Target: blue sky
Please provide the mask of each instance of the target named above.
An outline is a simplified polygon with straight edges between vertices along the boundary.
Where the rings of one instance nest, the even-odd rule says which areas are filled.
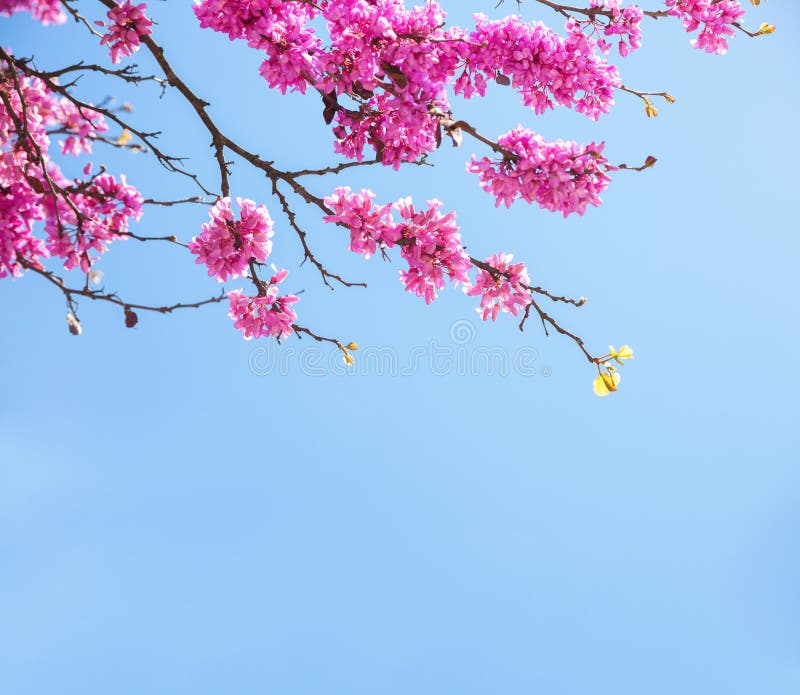
[[[82,302],[83,336],[68,335],[63,300],[37,277],[2,281],[0,346],[5,391],[0,414],[0,691],[17,695],[128,693],[409,693],[787,695],[800,691],[799,437],[796,375],[798,251],[796,216],[797,5],[772,1],[749,11],[748,24],[775,23],[777,33],[754,41],[738,35],[724,58],[695,51],[675,22],[647,23],[644,48],[622,64],[623,80],[636,88],[670,91],[678,101],[647,120],[638,100],[621,95],[615,110],[596,124],[562,110],[535,118],[498,87],[492,101],[453,104],[491,135],[523,123],[551,139],[604,139],[610,160],[635,164],[655,154],[658,166],[642,174],[618,173],[599,208],[567,221],[522,203],[499,211],[463,169],[473,144],[438,151],[433,168],[383,172],[370,168],[339,179],[308,182],[319,195],[338,185],[371,186],[382,199],[437,197],[457,213],[469,250],[479,256],[506,249],[527,262],[535,281],[557,292],[590,298],[585,308],[557,312],[596,351],[627,342],[637,351],[617,394],[600,400],[591,393],[592,370],[568,339],[544,336],[533,321],[523,335],[511,319],[480,325],[471,299],[452,291],[430,306],[404,292],[391,265],[346,254],[346,239],[297,203],[314,249],[333,270],[370,284],[369,290],[327,290],[311,267],[298,268],[300,249],[260,177],[236,163],[232,190],[270,205],[276,222],[274,261],[290,269],[289,290],[304,290],[298,312],[304,325],[361,344],[356,374],[325,366],[329,355],[292,340],[277,352],[239,339],[221,306],[164,317],[141,314],[137,329],[127,330],[119,310]],[[196,26],[187,3],[152,3],[159,39],[178,72],[211,106],[220,127],[286,168],[334,162],[318,99],[270,94],[257,74],[258,56]],[[106,285],[134,301],[162,303],[209,296],[219,289],[182,249],[125,242],[103,257]],[[176,96],[146,87],[114,92],[134,104],[136,124],[163,131],[164,149],[186,155],[206,179],[215,181],[206,135]],[[50,69],[72,58],[104,59],[75,25],[43,29],[23,16],[0,20],[0,43]],[[92,158],[124,171],[146,195],[181,196],[195,192],[145,159],[100,152]],[[147,211],[140,233],[193,237],[206,214],[199,208]],[[490,349],[510,360],[506,375],[456,365]],[[403,367],[416,355],[426,356],[410,375],[366,361],[379,348]],[[455,23],[479,9],[496,16],[493,4],[469,1],[450,13]],[[451,370],[433,368],[427,357],[435,347],[454,358]],[[81,93],[99,100],[110,85],[87,80]],[[524,16],[554,22],[556,17],[525,2]],[[521,353],[531,371],[512,368]]]

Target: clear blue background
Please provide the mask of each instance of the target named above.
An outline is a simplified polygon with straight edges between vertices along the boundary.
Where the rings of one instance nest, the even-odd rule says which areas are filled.
[[[372,168],[307,183],[321,196],[338,184],[372,187],[383,200],[438,197],[458,214],[465,240],[474,256],[508,249],[527,262],[535,281],[559,293],[590,297],[584,309],[554,308],[599,353],[610,343],[635,347],[619,393],[602,400],[591,394],[592,370],[568,339],[544,336],[534,320],[523,335],[510,317],[480,325],[471,299],[451,290],[431,307],[402,291],[393,266],[347,254],[344,232],[322,225],[314,211],[296,203],[314,249],[330,268],[371,288],[327,291],[312,267],[298,268],[301,249],[261,177],[235,163],[233,193],[266,202],[276,219],[275,262],[292,270],[286,286],[303,291],[299,321],[323,334],[393,350],[402,365],[416,347],[536,349],[535,375],[439,374],[427,364],[403,378],[360,362],[354,375],[326,365],[323,377],[305,374],[299,356],[309,341],[286,343],[286,369],[270,368],[263,346],[242,341],[219,306],[164,317],[140,313],[140,326],[128,331],[117,307],[81,302],[82,337],[67,334],[63,298],[37,276],[1,283],[3,393],[0,409],[0,692],[16,695],[136,693],[426,694],[792,695],[800,692],[800,605],[797,351],[797,94],[798,5],[776,0],[748,10],[747,25],[778,24],[775,35],[752,40],[738,34],[724,58],[696,52],[675,20],[645,23],[645,47],[622,65],[623,80],[638,89],[669,90],[678,101],[647,120],[640,101],[622,93],[615,111],[595,124],[562,109],[539,119],[518,106],[510,91],[493,86],[491,100],[453,105],[492,136],[524,122],[548,138],[605,139],[610,160],[637,164],[649,153],[660,159],[652,171],[617,174],[600,208],[566,221],[524,203],[498,212],[463,166],[476,143],[435,153],[435,168],[383,172]],[[270,94],[257,74],[258,55],[196,26],[188,3],[150,3],[158,42],[225,131],[285,168],[334,162],[318,98]],[[106,286],[132,301],[160,303],[209,297],[219,289],[181,248],[131,242],[118,243],[101,261]],[[208,137],[176,94],[145,85],[132,89],[86,78],[80,94],[96,100],[111,92],[137,106],[132,118],[142,128],[163,130],[163,149],[182,155],[216,187]],[[0,21],[0,42],[49,69],[79,57],[106,60],[77,25],[42,29],[25,15]],[[125,171],[145,195],[164,198],[195,194],[186,181],[161,171],[147,158],[98,149],[91,159]],[[203,207],[148,211],[137,231],[191,238],[205,217]],[[517,5],[472,2],[446,3],[456,24],[480,8],[495,17]],[[526,1],[524,16],[559,23],[547,9]],[[454,341],[451,326],[469,320],[475,332]],[[79,3],[95,19],[100,4]]]

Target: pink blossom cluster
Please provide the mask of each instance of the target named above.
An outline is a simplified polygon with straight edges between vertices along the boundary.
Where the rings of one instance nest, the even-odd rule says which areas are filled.
[[[109,22],[107,33],[101,38],[101,45],[109,44],[112,63],[118,63],[123,56],[129,56],[139,50],[142,36],[150,35],[153,22],[145,14],[147,7],[146,2],[134,6],[131,0],[127,0],[108,11],[107,15]],[[102,21],[97,24],[103,26]]]
[[[337,139],[334,144],[334,150],[348,158],[364,161],[364,146],[370,145],[376,153],[376,158],[385,165],[398,169],[403,162],[415,161],[438,147],[438,119],[432,116],[426,106],[412,101],[406,102],[385,94],[377,94],[357,111],[340,110],[336,115],[336,125],[332,131]]]
[[[666,5],[669,9],[669,14],[681,18],[686,32],[692,32],[700,30],[696,39],[692,40],[692,45],[709,53],[723,54],[727,52],[728,46],[726,37],[734,36],[734,24],[740,20],[745,14],[739,2],[735,0],[666,0]]]
[[[334,212],[322,218],[326,222],[340,224],[350,229],[350,251],[361,254],[367,259],[374,255],[379,245],[391,248],[399,238],[396,227],[391,218],[392,203],[379,206],[372,205],[376,194],[367,189],[362,189],[360,193],[351,193],[350,187],[341,187],[334,190],[332,194],[324,199],[326,206]]]
[[[41,80],[24,78],[22,88],[28,119],[27,128],[36,141],[40,140],[45,150],[49,147],[50,139],[45,126],[53,126],[67,137],[60,144],[62,154],[78,155],[82,153],[90,154],[92,150],[92,142],[102,133],[108,131],[108,127],[102,114],[91,109],[79,108],[67,98],[54,95]],[[14,132],[15,128],[11,114],[3,107],[3,112],[6,119],[2,126],[7,132]],[[22,112],[18,93],[13,89],[8,93],[15,112]]]
[[[47,255],[43,240],[34,237],[34,224],[46,218],[44,196],[46,180],[40,168],[25,148],[16,146],[22,139],[17,132],[16,120],[22,122],[23,111],[19,93],[12,87],[11,80],[0,82],[4,99],[0,103],[0,277],[22,275],[21,259],[38,267],[41,259]],[[52,97],[39,79],[21,78],[19,88],[26,103],[28,142],[37,145],[45,151],[50,146],[47,131],[47,117]],[[5,104],[5,99],[9,102],[11,109]]]
[[[616,67],[597,56],[595,43],[580,32],[572,31],[564,38],[541,23],[529,24],[515,16],[490,21],[483,15],[476,15],[477,27],[468,36],[464,70],[455,83],[455,91],[468,98],[476,91],[483,96],[485,92],[486,79],[492,79],[499,73],[510,79],[512,86],[520,92],[523,103],[539,114],[554,107],[554,102],[573,109],[596,121],[600,114],[609,111],[614,102],[614,91],[621,83]]]
[[[40,259],[46,256],[47,252],[42,240],[35,237],[32,232],[33,224],[46,218],[41,197],[23,177],[19,159],[13,154],[5,151],[0,153],[0,279],[9,275],[18,277],[22,275],[22,267],[19,260],[23,259],[35,266],[40,267]]]
[[[561,212],[565,218],[572,213],[584,214],[587,205],[598,206],[601,202],[600,194],[605,190],[610,180],[607,172],[615,169],[602,154],[604,143],[584,145],[569,141],[548,142],[533,132],[520,126],[498,138],[498,144],[509,153],[496,161],[487,157],[478,160],[473,156],[466,170],[479,176],[481,188],[495,196],[497,208],[502,204],[509,208],[516,199],[522,199],[529,203],[537,202],[539,206],[552,212]]]
[[[0,277],[21,275],[25,264],[41,268],[41,261],[50,255],[61,258],[66,269],[80,268],[87,273],[99,254],[105,252],[110,242],[128,234],[130,220],[139,220],[142,213],[142,198],[136,189],[101,169],[92,175],[90,163],[83,168],[84,178],[67,178],[50,158],[49,151],[51,144],[47,129],[62,130],[68,135],[62,151],[71,154],[90,152],[92,142],[106,127],[100,114],[84,108],[82,116],[71,103],[51,92],[42,80],[21,76],[18,89],[11,80],[0,81],[3,98],[0,102]],[[34,235],[41,226],[45,231],[44,239]],[[18,132],[18,123],[25,123],[25,136]]]
[[[351,159],[363,160],[365,146],[371,146],[382,164],[397,168],[405,161],[414,161],[437,148],[438,119],[431,114],[431,107],[447,113],[446,88],[461,60],[463,32],[458,29],[443,30],[445,15],[438,4],[433,2],[407,10],[401,0],[358,1],[352,2],[328,3],[323,9],[331,40],[330,50],[319,52],[316,60],[317,88],[332,95],[350,94],[359,102],[357,109],[339,108],[335,115],[335,150]]]
[[[601,29],[605,37],[620,36],[617,46],[619,53],[622,57],[627,57],[632,51],[641,47],[641,29],[640,25],[644,15],[642,10],[636,4],[631,4],[624,7],[620,7],[621,0],[591,0],[590,7],[603,9],[610,13],[609,21],[605,24],[594,20],[587,23]],[[607,54],[611,46],[605,39],[599,38],[597,44],[601,51]]]
[[[142,199],[138,191],[127,183],[123,174],[119,181],[109,173],[100,173],[77,185],[63,186],[69,193],[69,203],[59,196],[54,206],[52,196],[45,196],[44,203],[46,214],[45,229],[48,235],[47,246],[50,255],[64,259],[64,267],[69,270],[78,267],[86,274],[92,265],[100,256],[90,254],[108,251],[108,244],[118,238],[125,238],[129,231],[129,220],[139,220],[142,214]]]
[[[229,304],[229,316],[234,322],[235,328],[241,332],[245,340],[264,337],[285,338],[292,334],[297,315],[291,307],[300,300],[296,295],[289,294],[280,296],[278,285],[289,274],[284,268],[276,272],[265,286],[265,294],[256,296],[247,296],[240,290],[228,292]]]
[[[51,24],[61,24],[66,20],[66,16],[62,10],[60,0],[0,0],[0,16],[10,16],[17,12],[26,11],[31,13],[34,18],[46,25]]]
[[[227,34],[232,39],[242,39],[268,56],[259,70],[269,84],[285,93],[288,89],[305,92],[308,84],[325,95],[325,120],[334,122],[335,150],[350,159],[363,160],[366,147],[371,147],[382,164],[398,168],[402,162],[416,160],[439,147],[439,114],[450,113],[446,90],[453,84],[455,92],[469,98],[476,94],[485,95],[487,81],[503,74],[520,93],[524,103],[540,113],[560,103],[595,119],[610,108],[619,79],[616,69],[596,53],[596,43],[579,32],[562,37],[540,23],[531,25],[514,16],[493,22],[478,14],[474,31],[445,26],[446,15],[438,3],[431,1],[407,10],[402,0],[348,0],[313,3],[270,0],[202,0],[194,8],[201,25]],[[323,45],[310,23],[317,15],[325,20],[330,42]],[[348,107],[338,101],[345,96],[356,103]]]
[[[399,224],[400,237],[397,244],[401,246],[401,255],[410,267],[407,271],[400,271],[400,278],[407,291],[424,298],[429,305],[436,297],[436,290],[444,288],[446,280],[456,284],[469,282],[467,273],[471,265],[468,255],[464,251],[453,211],[443,216],[439,211],[442,203],[435,199],[427,201],[427,210],[416,211],[410,198],[402,198],[395,203],[395,208],[399,213],[402,220]]]
[[[248,266],[251,260],[264,262],[272,251],[273,222],[266,208],[262,205],[257,206],[251,199],[235,198],[242,211],[237,221],[231,206],[231,198],[220,198],[209,211],[210,221],[203,224],[201,234],[191,240],[188,246],[191,253],[197,256],[196,263],[207,265],[209,276],[215,276],[219,282],[246,275]]]
[[[442,97],[447,83],[452,77],[462,59],[464,32],[458,28],[444,29],[446,14],[435,1],[407,10],[401,0],[379,0],[375,2],[358,0],[354,2],[330,3],[323,11],[331,38],[330,49],[320,54],[317,67],[321,76],[317,86],[326,91],[364,96],[390,85],[388,92],[405,101],[414,101],[423,104]]]
[[[364,0],[356,0],[352,2],[329,2],[324,14],[331,40],[331,46],[318,61],[319,79],[320,88],[340,94],[374,92],[379,86],[383,72],[381,64],[384,50],[399,39],[393,25],[402,9],[402,3],[393,0],[370,3]]]
[[[67,137],[60,144],[62,154],[69,154],[75,156],[83,153],[90,154],[92,150],[92,141],[100,134],[109,130],[102,113],[79,108],[66,98],[62,98],[56,102],[52,104],[51,118],[60,123],[67,133]]]
[[[289,89],[305,93],[309,78],[314,73],[313,56],[319,50],[320,44],[308,22],[319,12],[313,3],[299,2],[286,2],[279,0],[204,0],[193,7],[201,27],[227,34],[230,40],[243,39],[252,48],[263,51],[268,55],[258,70],[270,86],[284,93]]]
[[[484,321],[490,318],[495,322],[501,310],[515,316],[531,302],[531,292],[524,286],[530,283],[528,272],[523,262],[513,263],[513,255],[502,252],[486,258],[485,263],[492,268],[494,272],[482,268],[478,270],[475,281],[464,289],[469,296],[480,296],[480,307],[477,309]]]
[[[427,210],[416,211],[410,198],[403,198],[392,204],[374,205],[375,194],[366,188],[355,194],[347,187],[339,187],[323,201],[332,213],[323,218],[325,222],[334,223],[349,229],[351,236],[349,250],[369,258],[379,249],[397,247],[410,268],[400,271],[400,278],[407,290],[431,303],[436,297],[436,291],[444,288],[448,280],[455,284],[464,283],[467,295],[482,297],[480,310],[483,320],[495,320],[502,310],[516,316],[530,301],[530,291],[525,288],[530,279],[524,263],[514,263],[512,254],[498,253],[485,260],[494,271],[479,268],[475,281],[471,283],[467,274],[473,263],[463,248],[454,213],[443,215],[439,210],[441,203],[436,200],[427,201]],[[401,219],[397,223],[392,217],[393,210],[399,213]]]
[[[455,284],[464,283],[466,294],[481,297],[480,313],[484,321],[490,318],[494,321],[502,310],[515,316],[530,303],[530,291],[524,286],[530,283],[527,269],[523,263],[512,263],[514,256],[502,252],[486,258],[486,262],[493,270],[479,269],[474,282],[470,282],[468,275],[472,262],[461,244],[461,236],[455,223],[455,213],[442,214],[439,210],[441,203],[437,200],[428,200],[426,210],[416,211],[410,198],[402,198],[391,205],[374,205],[375,194],[367,188],[355,194],[348,187],[340,187],[325,199],[325,204],[332,212],[322,220],[350,229],[350,250],[369,259],[380,248],[400,247],[400,256],[408,263],[408,270],[400,270],[400,278],[407,291],[424,298],[429,305],[436,297],[436,290],[442,290],[448,280]],[[398,223],[392,217],[392,209],[401,215]]]
[[[407,291],[425,299],[430,304],[436,297],[436,291],[444,288],[447,281],[455,284],[468,282],[467,272],[472,265],[463,248],[454,211],[444,215],[440,212],[441,202],[435,199],[427,201],[427,209],[416,211],[411,198],[402,198],[393,204],[378,206],[373,205],[374,194],[367,189],[353,194],[348,187],[340,187],[325,199],[325,204],[333,211],[323,220],[349,228],[351,236],[350,250],[369,258],[379,248],[399,247],[401,256],[408,265],[408,270],[400,270],[400,279]],[[393,220],[392,211],[399,212],[400,221]]]

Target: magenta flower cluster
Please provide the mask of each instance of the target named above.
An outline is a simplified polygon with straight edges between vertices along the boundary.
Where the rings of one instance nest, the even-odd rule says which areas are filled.
[[[436,297],[436,289],[443,289],[447,280],[455,284],[469,282],[467,274],[471,263],[461,244],[461,237],[455,222],[455,211],[443,215],[438,211],[442,204],[437,200],[428,200],[426,210],[416,211],[410,198],[402,198],[394,204],[402,220],[399,224],[401,256],[408,264],[408,270],[400,270],[400,278],[407,291],[425,299],[426,303],[431,303]]]
[[[348,187],[336,188],[331,196],[325,197],[325,205],[334,212],[325,216],[324,221],[339,224],[350,229],[350,240],[349,251],[363,255],[367,260],[376,253],[378,247],[392,248],[401,236],[391,218],[392,204],[377,206],[372,205],[376,194],[365,188],[359,193],[351,193]]]
[[[64,267],[69,270],[78,267],[87,274],[93,264],[99,257],[91,254],[101,254],[108,250],[108,244],[117,238],[125,238],[129,230],[128,223],[129,219],[138,220],[142,214],[142,200],[138,191],[126,183],[124,174],[118,180],[109,173],[93,175],[82,192],[73,192],[70,196],[71,206],[59,198],[57,215],[50,195],[44,198],[46,214],[45,229],[48,235],[47,246],[50,255],[64,259]],[[71,231],[62,233],[60,229],[66,225]]]
[[[33,235],[33,224],[45,220],[45,212],[41,197],[21,174],[25,167],[21,159],[4,150],[0,155],[0,279],[9,275],[18,277],[22,275],[21,259],[40,268],[40,259],[48,255],[43,241]]]
[[[270,86],[285,94],[288,89],[305,92],[313,65],[312,55],[319,50],[320,43],[307,23],[319,12],[312,3],[296,2],[285,2],[281,0],[205,0],[193,7],[201,27],[227,34],[230,40],[245,40],[250,47],[265,52],[267,56],[258,70]]]
[[[400,270],[400,278],[407,291],[423,298],[430,304],[437,296],[436,291],[444,288],[448,281],[454,285],[463,284],[467,295],[481,297],[479,312],[484,320],[495,320],[501,311],[515,316],[531,301],[528,271],[523,263],[512,263],[513,255],[500,252],[487,258],[485,262],[492,270],[479,267],[474,282],[468,276],[473,263],[463,247],[453,211],[445,215],[440,212],[441,203],[436,200],[427,201],[427,208],[417,212],[410,198],[403,198],[392,204],[374,205],[374,192],[366,189],[354,194],[348,187],[339,187],[323,201],[333,212],[324,217],[324,221],[349,228],[351,236],[349,250],[369,258],[379,250],[399,247],[401,256],[408,265],[408,270]],[[392,210],[399,213],[400,221],[392,219]]]
[[[521,95],[523,103],[539,114],[553,108],[555,103],[571,108],[595,121],[603,113],[608,112],[613,104],[614,89],[622,84],[616,68],[597,55],[595,43],[580,32],[571,32],[564,38],[541,23],[529,24],[516,16],[490,21],[483,15],[476,15],[477,28],[467,36],[464,71],[455,83],[455,91],[469,97],[476,91],[483,97],[487,78],[494,79],[498,73],[506,76]],[[476,82],[470,86],[470,76]]]
[[[433,0],[408,9],[402,0],[199,0],[193,8],[200,25],[244,42],[264,55],[258,71],[272,89],[322,95],[324,120],[332,127],[335,151],[349,160],[363,161],[370,149],[383,165],[399,168],[403,162],[418,161],[438,148],[445,133],[456,143],[465,131],[492,147],[494,156],[472,157],[467,167],[499,207],[520,199],[566,216],[598,205],[615,169],[603,155],[604,143],[549,142],[522,125],[491,142],[452,114],[448,96],[484,97],[492,83],[510,86],[537,115],[561,105],[596,120],[613,106],[615,93],[622,85],[617,69],[604,58],[614,42],[622,58],[641,45],[642,8],[619,0],[589,0],[589,9],[567,19],[565,35],[513,15],[496,21],[475,13],[472,27],[446,26],[446,12]],[[0,80],[0,276],[20,276],[26,267],[42,268],[42,260],[55,256],[67,270],[78,268],[86,274],[112,241],[129,236],[129,224],[142,216],[142,196],[126,180],[86,163],[81,177],[67,178],[50,156],[51,134],[61,133],[61,155],[91,154],[93,143],[109,129],[102,115],[54,93],[41,79],[21,76],[18,81]],[[374,192],[341,187],[324,199],[326,221],[349,229],[349,249],[367,258],[396,248],[405,265],[398,273],[405,290],[431,303],[448,284],[463,285],[467,295],[480,298],[481,319],[495,321],[501,312],[516,316],[532,302],[527,268],[502,251],[478,262],[465,252],[454,212],[444,214],[435,198],[418,211],[409,197],[376,206]],[[237,197],[238,215],[227,197],[217,200],[188,249],[218,282],[249,275],[254,265],[266,262],[272,251],[273,222],[265,206]],[[297,295],[279,293],[288,271],[276,269],[268,283],[251,276],[257,294],[229,291],[229,316],[245,338],[286,338],[295,331]],[[664,0],[668,14],[681,20],[687,32],[698,32],[692,44],[708,52],[723,53],[744,12],[736,0]],[[108,11],[101,43],[108,46],[113,64],[135,53],[153,28],[145,5],[126,0]],[[0,0],[0,17],[25,10],[46,25],[65,21],[59,0]]]
[[[696,47],[710,53],[723,54],[727,52],[728,48],[726,37],[734,36],[734,24],[744,16],[744,11],[736,0],[666,0],[670,15],[681,18],[687,32],[699,31],[697,38],[690,42]]]
[[[595,120],[612,108],[616,89],[622,85],[617,69],[599,54],[610,50],[612,36],[622,57],[641,46],[642,9],[635,4],[623,5],[622,0],[590,0],[589,7],[604,11],[586,20],[568,19],[566,37],[539,23],[529,23],[514,15],[493,21],[476,13],[474,28],[446,27],[446,12],[433,0],[407,10],[403,0],[321,0],[317,2],[280,2],[276,0],[202,0],[193,8],[202,26],[224,33],[232,40],[242,39],[266,56],[259,70],[270,86],[284,93],[290,90],[305,93],[309,86],[324,95],[325,118],[332,126],[335,151],[350,160],[363,161],[370,149],[381,163],[398,169],[403,162],[416,161],[435,150],[441,142],[443,120],[451,114],[447,91],[468,98],[485,95],[489,83],[497,81],[515,88],[523,103],[539,114],[560,104]],[[701,29],[696,45],[707,50],[719,50],[742,11],[733,0],[666,0],[670,13],[683,18],[687,30]],[[325,21],[326,36],[322,36],[320,19]],[[576,195],[591,191],[579,186]],[[542,205],[551,209],[552,200]]]
[[[431,303],[436,297],[436,291],[444,288],[448,281],[455,284],[468,282],[467,272],[471,263],[461,244],[461,239],[454,212],[443,215],[440,211],[441,203],[437,200],[428,200],[426,209],[417,211],[410,198],[403,198],[392,204],[379,206],[373,204],[374,194],[366,189],[354,194],[346,186],[337,189],[323,201],[332,210],[332,214],[326,215],[324,221],[347,227],[350,231],[350,250],[369,258],[380,248],[400,247],[400,255],[409,267],[399,271],[401,281],[407,290]],[[400,221],[393,220],[392,211],[399,213]]]
[[[129,56],[139,50],[141,37],[151,34],[152,21],[145,14],[147,6],[143,3],[134,6],[131,0],[127,0],[108,11],[107,16],[109,21],[107,33],[101,38],[101,45],[109,44],[112,63],[118,63],[123,56]],[[104,22],[97,22],[98,26],[103,26]]]
[[[81,154],[90,154],[92,150],[92,141],[104,132],[108,131],[108,127],[102,114],[93,111],[81,110],[65,97],[51,103],[49,117],[62,125],[66,133],[66,137],[60,144],[62,154],[77,156]]]
[[[498,159],[483,158],[479,160],[473,157],[466,170],[479,176],[481,188],[495,196],[497,208],[502,204],[508,207],[517,199],[538,203],[540,207],[567,217],[572,213],[583,215],[588,205],[598,206],[601,202],[600,195],[606,188],[610,179],[607,172],[615,169],[602,154],[604,143],[579,144],[569,141],[548,142],[528,129],[520,126],[498,138],[498,144],[507,151]]]
[[[130,221],[140,219],[142,212],[142,198],[135,188],[101,169],[93,173],[90,162],[83,168],[83,178],[67,178],[50,156],[50,130],[66,133],[66,138],[61,144],[61,152],[74,155],[91,152],[92,143],[107,128],[101,115],[88,109],[77,110],[74,105],[50,91],[39,78],[20,77],[18,90],[10,80],[0,82],[0,169],[0,277],[21,275],[25,265],[41,268],[41,261],[50,256],[61,258],[66,269],[79,268],[86,273],[113,240],[128,236]],[[18,146],[17,123],[23,122],[32,147]],[[35,236],[42,226],[45,237]]]
[[[514,255],[501,252],[485,259],[485,263],[492,268],[494,272],[484,269],[479,269],[475,281],[464,290],[470,296],[480,296],[480,306],[477,310],[485,322],[490,318],[495,322],[501,310],[515,316],[531,302],[531,292],[524,286],[529,285],[530,281],[527,269],[523,263],[512,263]]]
[[[209,275],[221,282],[234,278],[247,276],[251,262],[264,263],[272,252],[273,222],[266,208],[249,199],[235,198],[240,210],[238,220],[232,209],[231,198],[220,198],[209,211],[210,221],[201,225],[202,233],[188,244],[190,252],[197,257],[195,263],[207,265]],[[300,299],[294,295],[279,295],[278,285],[288,276],[288,271],[275,269],[275,273],[267,283],[257,282],[259,293],[250,297],[241,290],[229,291],[229,316],[245,339],[265,337],[284,338],[293,332],[292,326],[297,317],[292,307]]]
[[[292,334],[297,315],[291,307],[300,300],[296,295],[290,294],[280,296],[278,285],[289,273],[283,269],[276,272],[264,287],[264,293],[256,296],[247,296],[240,290],[235,290],[228,293],[229,303],[229,316],[234,322],[234,327],[241,332],[245,340],[264,337],[285,338]]]
[[[17,12],[26,11],[32,14],[33,18],[45,25],[54,24],[60,24],[66,21],[66,16],[63,11],[60,0],[0,0],[0,16],[10,16]]]
[[[605,37],[620,36],[617,46],[620,56],[627,57],[632,51],[641,47],[641,22],[645,13],[634,3],[621,8],[621,0],[591,0],[590,7],[604,9],[612,15],[607,23],[599,22],[596,18],[585,23],[602,32]],[[597,44],[601,51],[608,53],[612,44],[602,38],[597,38]],[[584,23],[573,22],[572,26],[578,26],[582,32]]]
[[[251,260],[265,263],[272,249],[273,222],[266,208],[262,205],[257,206],[252,200],[237,198],[236,201],[241,210],[240,217],[236,219],[232,209],[230,198],[221,198],[209,210],[210,221],[201,226],[201,234],[190,241],[189,246],[190,252],[197,256],[196,263],[207,265],[208,275],[216,277],[219,282],[224,282],[229,279],[245,276]]]
[[[382,164],[397,168],[403,161],[413,161],[436,149],[439,143],[439,114],[449,114],[448,87],[467,98],[485,94],[487,82],[503,74],[520,95],[524,103],[540,113],[560,103],[594,119],[611,108],[615,88],[621,84],[616,68],[597,55],[595,42],[578,31],[563,37],[540,23],[529,24],[516,17],[493,21],[477,14],[475,29],[445,28],[446,15],[436,1],[408,9],[401,0],[354,0],[313,3],[266,0],[203,0],[193,8],[201,25],[244,41],[267,55],[259,70],[270,86],[284,92],[291,90],[305,92],[309,85],[327,96],[328,120],[333,122],[335,150],[350,159],[363,160],[365,148],[371,147]],[[317,16],[327,21],[328,45],[316,36],[312,22]],[[345,94],[356,103],[348,108],[337,100]]]

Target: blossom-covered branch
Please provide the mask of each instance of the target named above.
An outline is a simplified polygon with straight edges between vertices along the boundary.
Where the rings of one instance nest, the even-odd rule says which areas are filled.
[[[329,269],[313,250],[309,229],[297,216],[297,202],[310,206],[323,221],[348,231],[348,250],[366,257],[399,258],[398,276],[405,290],[431,303],[451,285],[476,299],[481,319],[495,321],[504,313],[518,318],[521,330],[530,316],[537,315],[546,334],[552,330],[571,339],[598,371],[594,390],[601,396],[618,389],[617,366],[634,355],[628,346],[595,356],[578,336],[545,311],[543,301],[580,308],[586,300],[557,295],[532,282],[529,267],[502,250],[482,259],[468,255],[456,213],[433,196],[422,205],[407,197],[379,204],[369,188],[356,192],[344,185],[318,193],[309,182],[363,167],[432,166],[445,138],[460,148],[466,136],[480,150],[463,163],[498,206],[524,201],[563,216],[582,215],[599,204],[615,170],[644,171],[657,162],[651,155],[639,167],[609,162],[604,142],[549,141],[522,124],[496,136],[457,115],[454,99],[489,98],[494,88],[511,88],[533,117],[560,107],[597,120],[610,111],[620,91],[643,99],[647,116],[657,115],[652,96],[675,102],[668,92],[641,91],[625,85],[610,58],[613,41],[622,59],[641,46],[643,18],[678,20],[700,50],[723,54],[736,29],[755,37],[773,31],[770,24],[751,32],[742,25],[744,10],[736,0],[663,0],[656,10],[617,0],[589,0],[585,7],[535,0],[567,20],[562,31],[515,16],[493,18],[477,13],[471,26],[448,25],[445,9],[433,0],[408,9],[402,0],[200,0],[193,9],[200,26],[244,42],[263,57],[258,72],[272,90],[305,94],[321,109],[320,125],[329,128],[336,162],[290,170],[218,126],[212,105],[174,69],[147,4],[98,0],[101,17],[78,11],[73,0],[0,0],[0,16],[25,11],[44,24],[60,24],[70,16],[88,30],[87,39],[107,47],[112,66],[145,50],[161,74],[140,76],[134,66],[112,67],[82,61],[46,71],[0,47],[0,278],[33,271],[60,289],[68,301],[71,332],[81,332],[75,298],[106,301],[124,308],[126,326],[137,323],[135,309],[164,313],[229,300],[229,318],[246,339],[307,337],[336,346],[350,365],[357,345],[324,336],[296,322],[300,296],[280,290],[289,271],[275,267],[269,276],[264,274],[274,248],[289,230],[301,242],[301,265],[309,260],[326,286],[367,287]],[[127,239],[183,245],[216,282],[240,279],[248,286],[200,302],[159,307],[133,304],[89,286],[100,276],[95,264],[112,242]],[[154,133],[138,126],[104,103],[94,105],[77,96],[77,76],[86,72],[132,84],[148,82],[176,91],[189,106],[209,137],[219,179],[217,186],[204,185],[183,159],[163,152]],[[59,166],[60,157],[88,155],[96,143],[147,153],[167,170],[190,178],[204,194],[167,200],[144,196],[123,177],[86,163],[79,178],[67,178]],[[184,204],[208,204],[209,218],[186,245],[173,235],[147,236],[132,229],[147,207]],[[267,182],[260,200],[239,197],[231,163],[238,160],[262,172]],[[52,260],[85,276],[83,288],[72,288],[44,264]],[[274,222],[265,201],[274,196],[283,224]],[[64,135],[58,152],[51,139]],[[116,137],[109,133],[110,124],[122,130]]]

